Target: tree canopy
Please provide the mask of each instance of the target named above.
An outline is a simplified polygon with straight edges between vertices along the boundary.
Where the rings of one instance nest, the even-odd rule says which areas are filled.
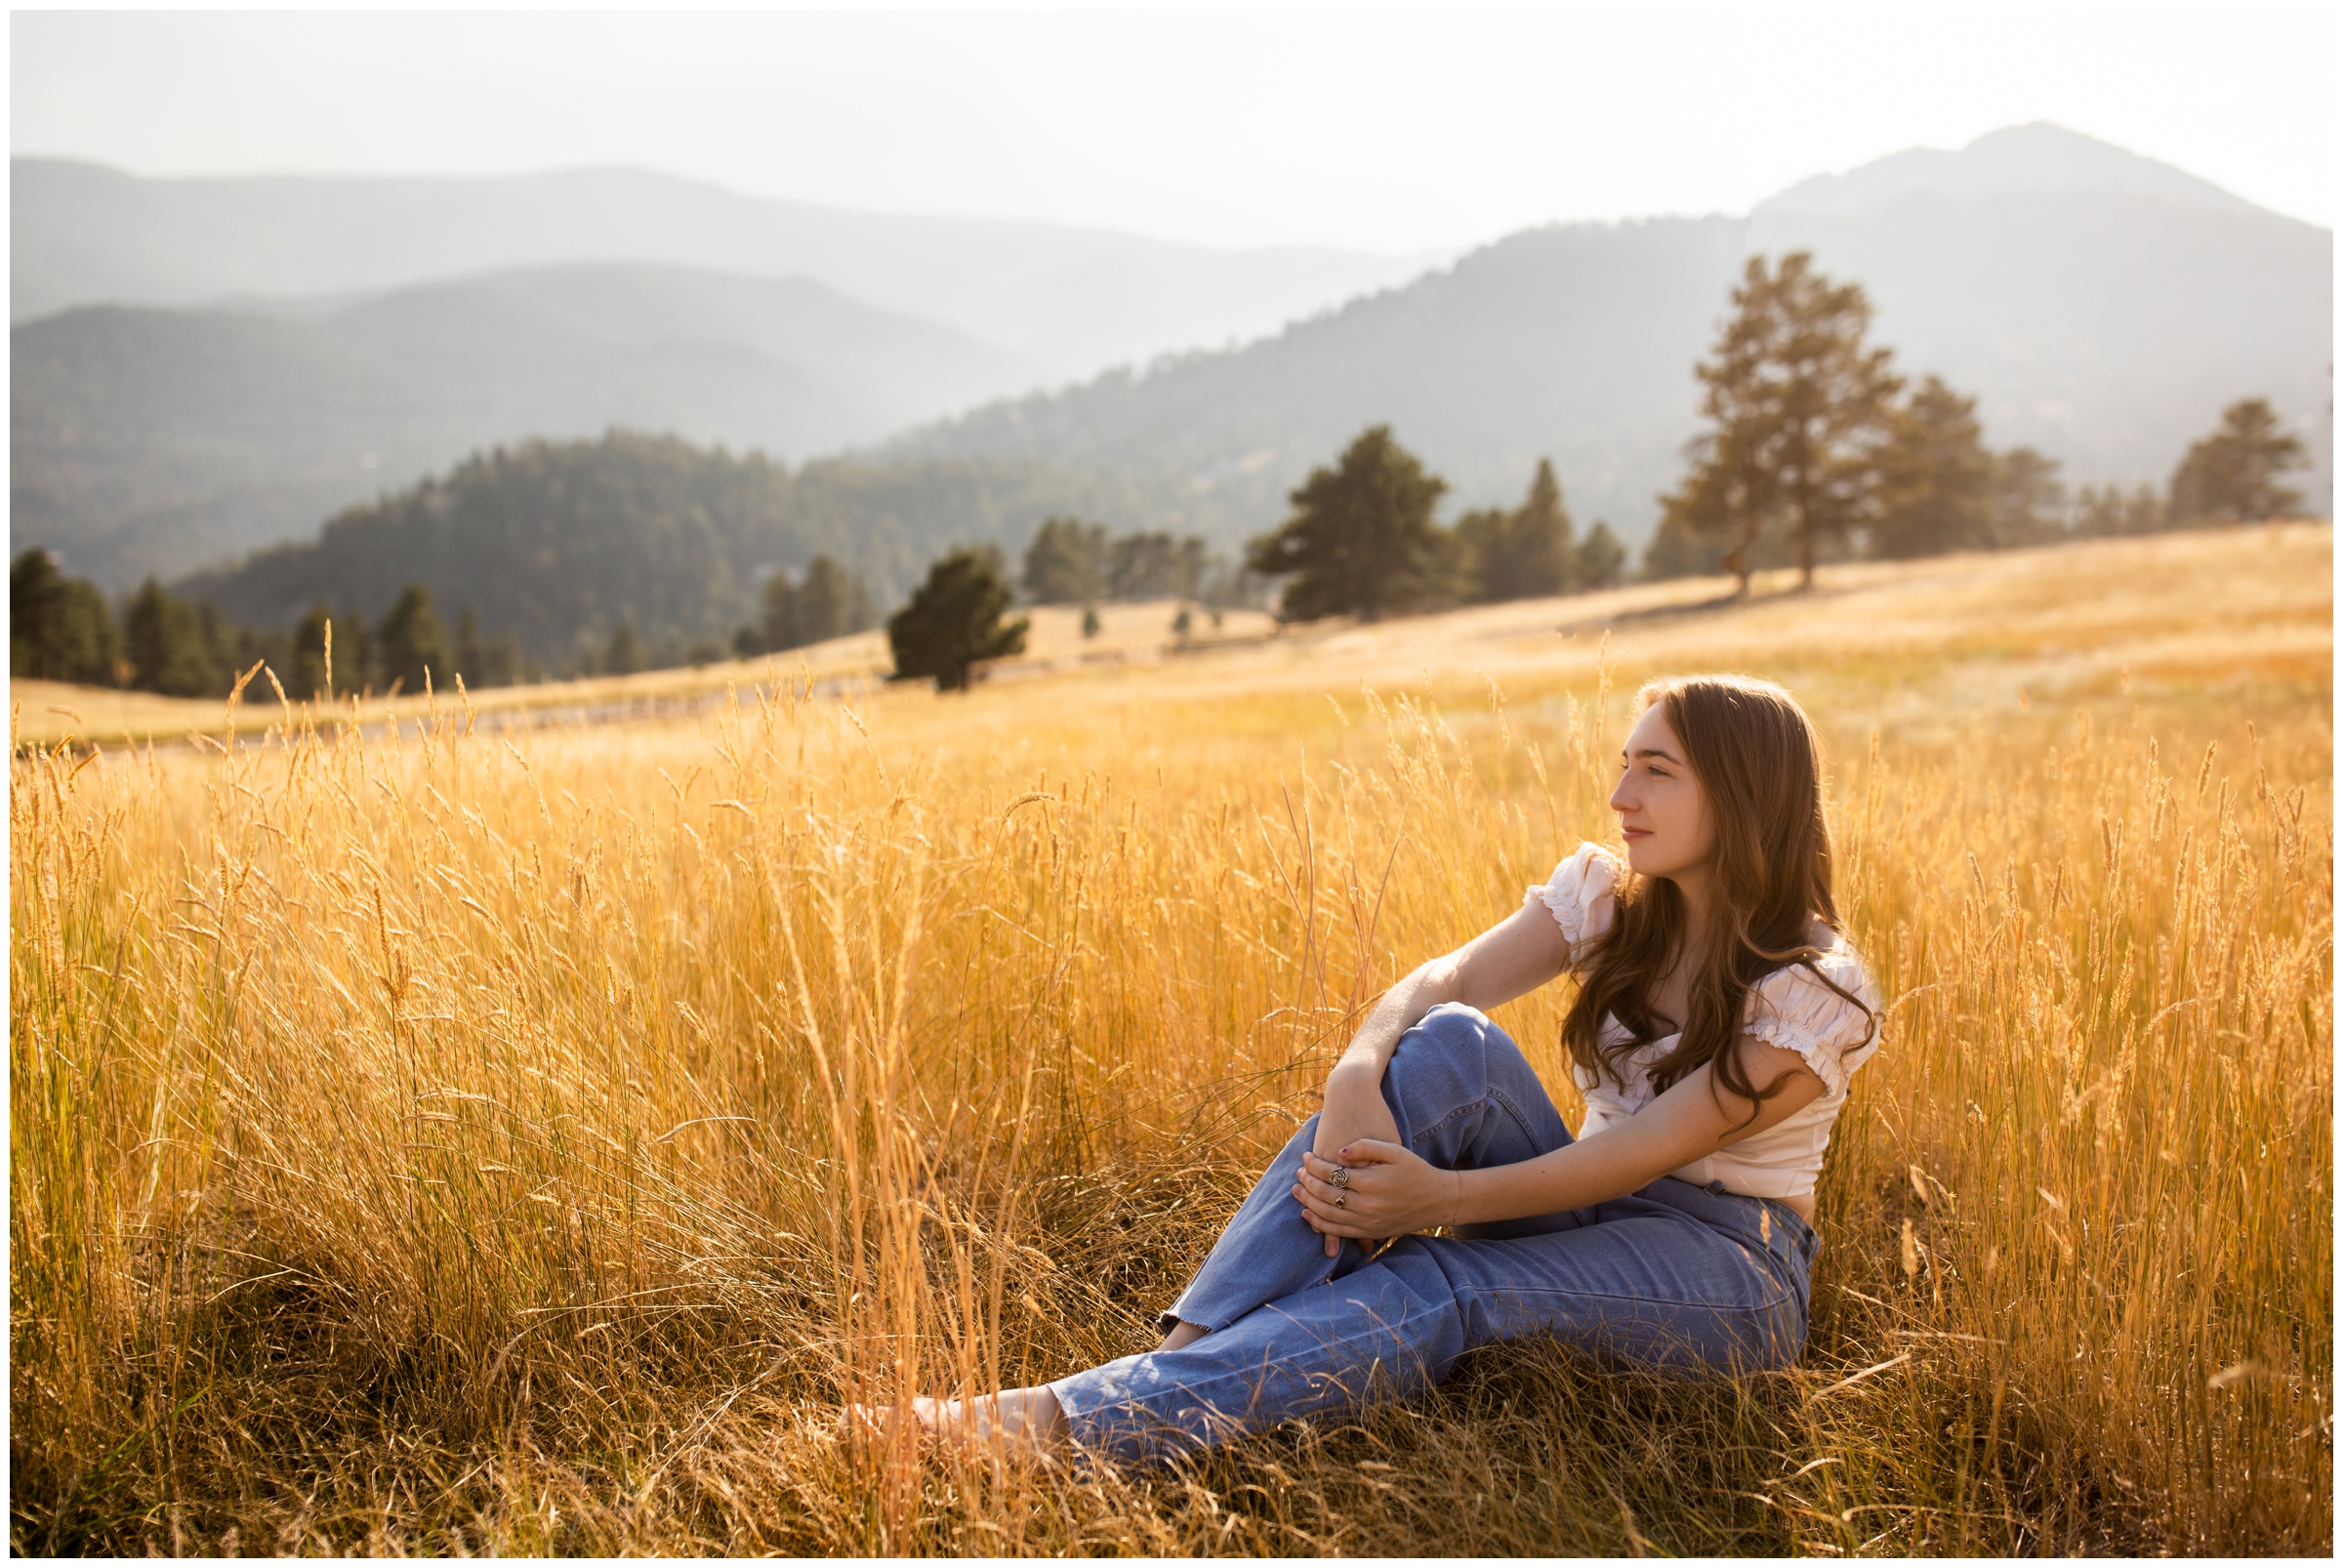
[[[1447,485],[1394,439],[1387,425],[1368,428],[1347,446],[1333,469],[1319,468],[1289,498],[1295,513],[1276,532],[1254,538],[1248,547],[1247,565],[1262,575],[1294,577],[1284,598],[1283,619],[1307,620],[1337,614],[1356,614],[1370,619],[1413,604],[1439,561],[1443,542],[1432,514]]]
[[[2278,415],[2266,398],[2254,397],[2236,401],[2224,409],[2219,429],[2193,444],[2172,476],[2168,509],[2172,527],[2218,521],[2260,521],[2297,510],[2302,504],[2301,492],[2278,483],[2278,475],[2307,463],[2301,440],[2283,432]]]
[[[1572,522],[1550,461],[1541,458],[1522,505],[1510,511],[1481,510],[1459,518],[1456,528],[1466,598],[1470,602],[1496,602],[1567,594],[1576,586],[1578,560]]]
[[[1819,547],[1844,538],[1864,517],[1876,480],[1875,458],[1901,380],[1890,370],[1891,351],[1867,346],[1871,310],[1861,284],[1836,284],[1814,268],[1809,253],[1795,252],[1774,267],[1762,256],[1750,257],[1733,298],[1735,311],[1696,373],[1705,390],[1701,409],[1710,428],[1694,442],[1694,468],[1677,490],[1664,499],[1663,528],[1724,544],[1726,564],[1747,586],[1752,548],[1771,532],[1793,548],[1805,582],[1810,585]]]
[[[866,631],[878,624],[878,615],[866,584],[825,554],[815,557],[797,583],[785,572],[776,571],[767,581],[763,595],[764,615],[761,625],[736,639],[736,649],[744,654],[787,651]]]
[[[1994,461],[1984,445],[1973,398],[1964,398],[1930,374],[1906,403],[1890,411],[1887,439],[1877,454],[1878,508],[1869,526],[1870,554],[1894,559],[1994,546]]]
[[[103,595],[89,582],[63,576],[50,553],[38,549],[22,552],[12,564],[10,582],[10,673],[15,677],[87,684],[110,684],[116,680],[118,641],[112,614]]]
[[[1028,620],[1004,620],[1014,599],[996,550],[961,549],[938,559],[909,600],[887,623],[896,680],[931,678],[938,690],[966,690],[972,665],[1023,651]]]

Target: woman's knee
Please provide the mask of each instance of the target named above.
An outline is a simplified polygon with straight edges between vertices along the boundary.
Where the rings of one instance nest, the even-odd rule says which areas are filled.
[[[1460,1003],[1447,1003],[1434,1008],[1399,1041],[1387,1071],[1386,1083],[1403,1095],[1441,1091],[1476,1097],[1516,1070],[1526,1070],[1526,1060],[1506,1033],[1476,1009]]]

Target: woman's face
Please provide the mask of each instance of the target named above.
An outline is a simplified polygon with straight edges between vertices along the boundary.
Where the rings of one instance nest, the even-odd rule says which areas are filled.
[[[1622,778],[1609,801],[1619,814],[1630,868],[1642,876],[1672,879],[1706,864],[1714,848],[1714,832],[1706,793],[1686,759],[1684,748],[1665,721],[1662,706],[1656,703],[1645,710],[1624,742]]]

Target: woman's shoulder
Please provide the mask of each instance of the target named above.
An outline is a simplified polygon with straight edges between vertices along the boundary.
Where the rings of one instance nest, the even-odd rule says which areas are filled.
[[[1565,937],[1575,947],[1583,940],[1603,934],[1611,926],[1616,904],[1616,890],[1625,869],[1619,857],[1604,846],[1584,842],[1555,866],[1545,883],[1526,888],[1524,903],[1541,903],[1553,915]]]
[[[1767,1043],[1798,1051],[1815,1062],[1832,1091],[1842,1091],[1854,1067],[1878,1047],[1881,1018],[1880,999],[1861,955],[1842,933],[1819,925],[1811,936],[1815,956],[1786,965],[1762,976],[1750,990],[1747,1030]]]
[[[1817,953],[1811,965],[1793,964],[1776,973],[1799,972],[1811,977],[1817,974],[1840,989],[1857,994],[1870,1006],[1876,1006],[1870,974],[1866,961],[1845,933],[1818,919],[1809,929],[1808,940]]]

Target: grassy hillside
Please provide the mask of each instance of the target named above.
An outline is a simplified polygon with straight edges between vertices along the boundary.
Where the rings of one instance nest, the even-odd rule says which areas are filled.
[[[840,703],[770,695],[683,722],[473,735],[285,724],[228,747],[20,761],[11,790],[11,1547],[23,1552],[747,1552],[2324,1554],[2331,1549],[2332,1223],[2331,534],[2298,527],[1829,571],[1823,591],[1719,611],[1642,598],[1503,607],[938,696],[897,687]],[[1825,729],[1843,908],[1891,1003],[1884,1049],[1858,1078],[1823,1176],[1812,1339],[1799,1368],[1730,1387],[1615,1373],[1544,1342],[1483,1351],[1438,1392],[1362,1418],[1281,1427],[1184,1469],[1026,1468],[961,1452],[842,1442],[839,1402],[1035,1380],[1137,1347],[1378,987],[1502,914],[1581,836],[1600,837],[1626,689],[1650,673],[1723,665],[1788,681]],[[1499,1013],[1559,1089],[1557,986]]]
[[[1175,654],[1172,604],[1100,604],[1101,634],[1086,640],[1074,607],[1032,607],[1027,654],[994,668],[994,687],[1044,682],[1060,703],[1114,705],[1158,696],[1200,701],[1228,688],[1263,693],[1402,686],[1429,670],[1472,669],[1505,681],[1589,678],[1604,652],[1670,669],[1697,658],[1774,661],[1785,640],[1853,639],[1877,662],[1867,713],[1909,733],[1953,734],[1960,706],[1932,715],[1927,692],[1899,690],[1893,657],[1911,655],[1942,674],[1959,698],[2000,716],[2119,692],[2127,682],[2154,682],[2163,704],[2283,703],[2307,691],[2326,643],[2331,528],[2292,524],[2081,542],[2043,549],[1824,566],[1814,595],[1796,593],[1794,570],[1757,573],[1750,601],[1730,604],[1732,578],[1688,578],[1557,599],[1535,599],[1362,625],[1340,620],[1280,630],[1263,614],[1234,611],[1217,631],[1199,620],[1193,656]],[[479,712],[542,712],[708,703],[728,689],[775,691],[799,670],[813,681],[882,681],[889,665],[884,633],[870,633],[775,657],[489,690],[472,699]],[[224,705],[17,680],[12,685],[21,742],[140,740],[226,731]],[[423,720],[431,705],[413,695],[363,705],[366,722]],[[247,732],[269,723],[274,700],[262,681],[239,721]],[[2208,580],[2221,588],[2209,606],[2198,591]]]

